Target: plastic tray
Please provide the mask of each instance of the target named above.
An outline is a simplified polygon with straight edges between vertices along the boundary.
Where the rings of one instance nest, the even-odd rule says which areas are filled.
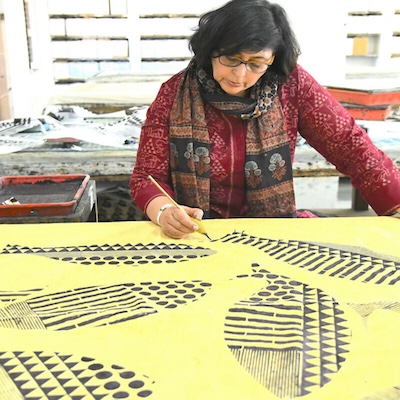
[[[340,102],[348,103],[352,104],[372,106],[379,105],[389,105],[398,104],[400,101],[400,88],[390,89],[373,90],[349,89],[341,88],[327,87],[327,90]]]
[[[391,110],[391,106],[363,106],[345,103],[341,103],[350,113],[355,119],[363,120],[367,120],[384,121],[390,114]]]
[[[21,176],[6,176],[0,178],[0,217],[5,217],[16,216],[20,217],[31,216],[44,216],[67,215],[73,213],[79,202],[90,179],[90,175],[77,175],[68,174],[64,175]],[[20,203],[2,205],[2,203],[12,197]]]

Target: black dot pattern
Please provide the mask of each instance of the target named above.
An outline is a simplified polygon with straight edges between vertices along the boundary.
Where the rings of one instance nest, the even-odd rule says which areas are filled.
[[[173,244],[160,243],[158,244],[144,244],[140,243],[136,244],[129,244],[111,244],[80,246],[56,247],[31,247],[15,245],[8,245],[0,254],[31,254],[55,259],[70,263],[92,266],[139,266],[151,264],[156,265],[161,264],[165,265],[174,264],[198,258],[210,256],[216,254],[215,250],[198,246],[194,247],[183,243]]]
[[[149,300],[164,308],[171,309],[187,303],[195,301],[199,298],[205,296],[208,290],[212,287],[211,283],[199,280],[195,280],[191,281],[162,281],[154,283],[152,282],[143,282],[139,284],[129,284],[131,290],[137,292],[139,295],[144,296]]]
[[[107,391],[111,395],[113,399],[126,399],[134,397],[141,398],[147,398],[154,392],[145,386],[147,385],[148,378],[137,376],[137,374],[131,370],[127,370],[118,365],[113,365],[108,368],[103,364],[98,363],[95,359],[85,357],[81,359],[83,362],[87,363],[88,369],[98,371],[95,376],[100,382],[100,387]]]
[[[236,277],[239,278],[247,278],[249,277],[263,279],[268,285],[248,299],[250,301],[260,303],[266,302],[270,303],[282,301],[282,300],[289,301],[298,301],[303,294],[303,283],[272,273],[256,264],[252,264],[253,274],[243,274]]]

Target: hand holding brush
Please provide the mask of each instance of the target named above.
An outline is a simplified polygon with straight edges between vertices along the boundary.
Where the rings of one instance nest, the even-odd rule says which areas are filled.
[[[161,226],[160,222],[160,218],[162,214],[167,208],[174,207],[181,210],[186,213],[189,217],[195,224],[197,227],[196,232],[205,235],[210,241],[211,239],[206,232],[203,221],[199,219],[190,216],[185,209],[174,200],[158,183],[151,175],[148,176],[150,180],[170,202],[170,204],[163,205],[160,209],[157,216],[156,220],[157,224]]]

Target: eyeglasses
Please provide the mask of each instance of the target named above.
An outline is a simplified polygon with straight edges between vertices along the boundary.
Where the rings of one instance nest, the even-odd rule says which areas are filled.
[[[274,55],[266,62],[259,62],[255,60],[254,61],[250,60],[245,62],[238,58],[225,55],[221,55],[213,57],[218,59],[221,65],[233,68],[240,66],[242,64],[244,64],[247,71],[259,74],[264,73],[273,62],[276,55]]]

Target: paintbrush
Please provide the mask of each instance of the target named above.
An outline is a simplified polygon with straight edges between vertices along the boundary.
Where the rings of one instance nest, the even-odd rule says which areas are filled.
[[[186,212],[181,205],[180,205],[175,201],[171,198],[171,197],[156,181],[150,174],[148,177],[153,184],[158,188],[163,195],[167,197],[172,204],[177,208],[185,212]],[[197,224],[198,226],[197,232],[204,235],[210,240],[212,240],[211,239],[206,232],[204,225],[202,221],[195,218],[189,216],[191,220]]]

